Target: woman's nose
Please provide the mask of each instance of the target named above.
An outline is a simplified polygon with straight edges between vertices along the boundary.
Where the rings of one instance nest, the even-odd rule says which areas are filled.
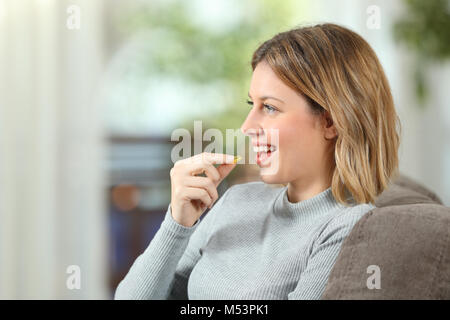
[[[261,134],[263,130],[260,124],[252,115],[252,112],[250,112],[246,119],[240,128],[242,133],[245,135],[251,136]]]

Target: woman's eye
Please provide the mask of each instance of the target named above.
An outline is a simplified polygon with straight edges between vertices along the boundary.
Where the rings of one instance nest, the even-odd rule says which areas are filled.
[[[263,106],[269,113],[273,113],[273,112],[277,111],[275,108],[269,105],[265,104],[263,104]],[[247,104],[251,105],[252,106],[253,106],[253,102],[249,100],[247,100]]]
[[[272,113],[276,111],[276,109],[269,105],[265,104],[263,106],[265,107],[263,108],[266,108],[266,111],[267,109],[269,113]]]

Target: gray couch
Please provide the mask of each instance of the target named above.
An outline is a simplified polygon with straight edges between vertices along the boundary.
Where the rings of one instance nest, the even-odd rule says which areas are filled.
[[[377,198],[375,204],[377,208],[369,212],[360,219],[344,242],[328,280],[329,281],[321,299],[450,299],[450,208],[443,205],[438,196],[422,185],[402,174]]]

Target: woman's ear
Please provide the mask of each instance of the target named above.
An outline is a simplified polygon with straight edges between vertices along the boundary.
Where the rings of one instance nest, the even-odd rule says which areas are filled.
[[[334,123],[328,111],[325,111],[324,115],[323,113],[324,125],[324,136],[326,140],[332,140],[336,138],[338,134],[337,135],[337,131],[334,125]]]

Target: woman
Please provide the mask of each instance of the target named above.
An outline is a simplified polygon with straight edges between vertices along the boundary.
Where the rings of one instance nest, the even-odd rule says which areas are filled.
[[[258,164],[265,168],[276,159],[280,165],[274,173],[261,175],[262,181],[234,185],[212,206],[218,197],[216,187],[235,166],[232,159],[225,155],[205,153],[177,162],[171,170],[172,198],[163,223],[147,249],[135,262],[116,290],[115,299],[320,299],[343,241],[361,216],[375,208],[374,201],[397,173],[400,123],[395,110],[388,82],[376,55],[367,42],[354,32],[332,23],[299,28],[278,34],[261,45],[253,55],[252,64],[253,73],[249,93],[252,108],[241,128],[251,139],[254,145],[272,148],[272,153],[258,152]],[[198,219],[207,207],[212,208],[202,221]],[[205,171],[206,177],[194,176]],[[277,132],[276,140],[269,132]],[[281,183],[285,187],[273,187]]]

